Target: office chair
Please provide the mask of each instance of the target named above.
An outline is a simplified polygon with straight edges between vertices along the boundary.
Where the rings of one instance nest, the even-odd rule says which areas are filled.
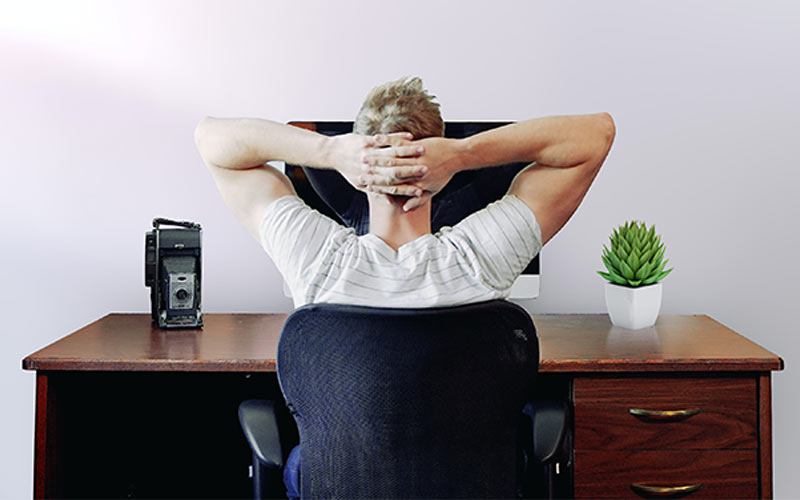
[[[513,302],[495,301],[445,308],[417,309],[393,309],[319,303],[297,309],[285,322],[278,348],[278,378],[288,406],[296,421],[300,439],[302,498],[513,498],[529,485],[523,466],[551,461],[564,440],[566,425],[563,412],[550,411],[546,425],[531,424],[548,404],[528,405],[538,366],[538,338],[529,314]],[[241,404],[238,417],[253,452],[255,498],[261,498],[270,488],[265,481],[267,475],[283,466],[287,450],[281,445],[276,402],[249,400]]]

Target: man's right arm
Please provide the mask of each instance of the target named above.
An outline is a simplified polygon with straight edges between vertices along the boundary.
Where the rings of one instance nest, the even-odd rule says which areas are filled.
[[[546,243],[566,224],[583,200],[611,148],[615,135],[615,127],[612,117],[606,113],[591,115],[555,117],[541,123],[529,123],[529,128],[521,130],[540,137],[541,144],[533,144],[534,163],[519,173],[512,183],[508,193],[515,195],[528,205],[535,215],[542,231],[542,244]]]
[[[430,138],[414,142],[424,147],[423,155],[413,161],[429,167],[429,174],[412,184],[425,190],[426,195],[408,200],[405,209],[413,209],[438,192],[459,171],[517,162],[532,162],[513,181],[509,191],[526,203],[535,215],[542,230],[543,244],[559,231],[575,211],[584,197],[611,147],[615,134],[614,121],[608,113],[599,114],[543,117],[507,125],[463,139]],[[380,166],[383,159],[375,157],[368,160],[371,164]],[[376,182],[370,189],[381,191],[382,187]]]

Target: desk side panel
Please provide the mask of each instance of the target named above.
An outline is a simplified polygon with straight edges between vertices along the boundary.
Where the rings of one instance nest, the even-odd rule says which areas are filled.
[[[771,373],[767,372],[760,375],[758,383],[759,387],[759,445],[760,453],[759,457],[760,477],[760,488],[761,498],[770,500],[773,496],[772,473],[772,436],[771,413]]]
[[[39,371],[37,375],[36,384],[36,404],[34,446],[34,499],[60,497],[57,487],[57,472],[58,462],[56,454],[58,445],[57,410],[57,398],[48,373]]]

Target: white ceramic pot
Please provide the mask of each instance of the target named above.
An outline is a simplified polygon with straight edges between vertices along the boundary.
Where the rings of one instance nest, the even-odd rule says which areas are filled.
[[[634,288],[626,287],[610,283],[606,283],[605,295],[607,307],[611,321],[616,326],[633,330],[650,327],[654,325],[659,314],[662,300],[662,283]]]

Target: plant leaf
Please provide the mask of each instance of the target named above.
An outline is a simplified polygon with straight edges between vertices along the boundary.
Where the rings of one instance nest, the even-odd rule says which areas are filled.
[[[665,278],[674,268],[670,268],[670,269],[659,274],[657,280],[659,281]]]
[[[626,238],[621,238],[621,248],[624,248],[626,257],[632,250],[632,245],[628,242]]]
[[[641,280],[646,279],[649,275],[649,271],[650,267],[648,262],[644,262],[635,273],[635,278]]]
[[[637,287],[641,284],[642,280],[628,280],[628,283],[633,287]]]
[[[624,245],[620,245],[619,247],[618,245],[616,252],[615,252],[617,257],[621,260],[623,260],[627,259],[628,255],[628,251],[626,250]]]
[[[603,251],[602,255],[608,258],[613,261],[613,257],[615,257],[613,250],[614,249],[610,250],[604,245],[603,247]]]
[[[627,261],[622,260],[621,263],[621,271],[623,276],[627,279],[633,279],[634,277],[634,273],[630,266],[625,262]]]
[[[657,269],[653,271],[652,275],[653,274],[657,275],[661,273],[666,265],[669,261],[669,259],[666,259],[658,265]],[[659,280],[661,279],[660,277]]]
[[[612,272],[610,273],[609,273],[614,281],[618,284],[623,284],[623,286],[626,282],[625,278],[624,278],[620,275],[617,273]]]
[[[607,257],[603,256],[602,260],[606,267],[609,272],[616,271],[617,271],[614,267],[612,263]]]
[[[635,237],[635,232],[629,227],[626,233],[626,239],[628,243],[632,245],[633,241]]]
[[[609,257],[611,261],[614,266],[614,271],[618,274],[622,273],[621,272],[621,260],[615,255],[610,253]]]
[[[630,254],[626,260],[626,262],[630,267],[630,268],[634,274],[636,272],[635,271],[639,269],[639,259],[637,255],[635,250],[630,253]]]
[[[659,248],[656,254],[651,261],[651,263],[653,263],[657,265],[661,260],[663,256],[665,249],[664,245],[662,244]]]
[[[641,251],[639,246],[634,245],[632,249],[631,254],[635,256],[637,260],[641,260]]]
[[[651,248],[650,247],[643,255],[641,259],[644,263],[645,262],[649,263],[651,259],[655,252],[655,249]]]
[[[598,271],[601,275],[602,276],[611,282],[621,285],[625,285],[627,283],[625,279],[619,276],[614,273],[602,273]]]

